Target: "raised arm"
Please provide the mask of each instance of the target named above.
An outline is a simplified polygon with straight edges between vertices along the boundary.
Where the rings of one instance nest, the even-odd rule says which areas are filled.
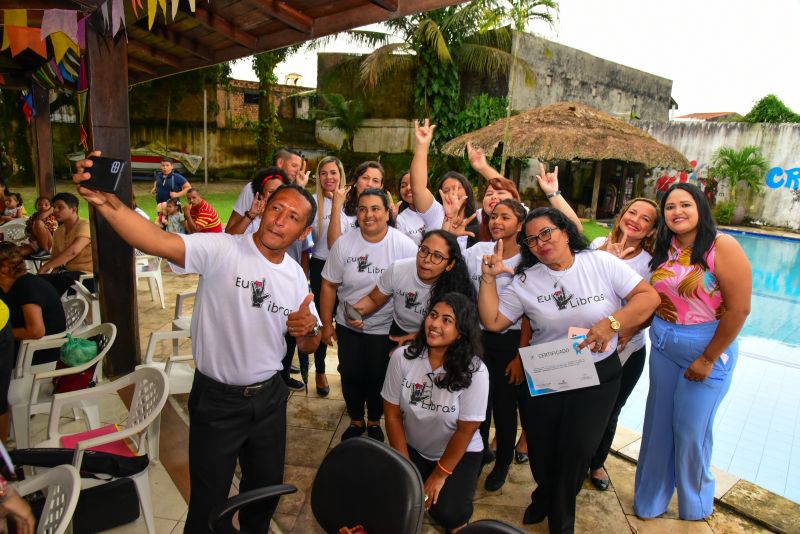
[[[416,143],[414,155],[410,167],[410,183],[414,206],[417,211],[423,213],[427,212],[430,207],[435,200],[433,195],[428,188],[428,165],[427,161],[429,148],[432,141],[433,135],[436,125],[430,125],[429,119],[425,119],[424,123],[421,127],[418,121],[414,121]]]
[[[265,206],[265,202],[260,193],[255,195],[249,209],[245,212],[243,216],[239,216],[235,211],[232,213],[236,213],[237,217],[234,222],[233,216],[226,226],[225,232],[231,234],[240,234],[244,233],[254,219],[262,214]]]
[[[471,142],[467,142],[466,148],[469,161],[472,168],[486,180],[488,181],[495,178],[504,178],[500,173],[490,166],[486,158],[484,150],[479,147],[474,147]]]
[[[540,171],[536,178],[540,187],[545,194],[552,207],[559,210],[568,218],[575,223],[579,232],[583,232],[582,224],[577,214],[560,193],[558,181],[558,166],[555,167],[553,173],[547,173],[544,164],[540,163]]]
[[[137,214],[123,203],[116,195],[92,190],[79,186],[78,193],[104,217],[124,241],[144,253],[165,258],[172,263],[181,267],[185,266],[185,246],[183,240],[176,234],[169,234]],[[92,161],[87,159],[77,162],[76,167],[77,171],[73,176],[73,181],[80,186],[81,182],[89,179],[90,175],[84,172],[85,168],[92,166]],[[100,156],[101,151],[94,151],[89,155]]]
[[[486,330],[493,332],[502,332],[514,323],[499,312],[499,298],[496,283],[496,277],[503,272],[513,274],[513,269],[505,265],[503,261],[503,241],[498,239],[495,254],[484,256],[481,266],[482,271],[478,297],[478,309],[480,319]]]
[[[341,229],[342,209],[348,192],[350,187],[335,189],[332,204],[327,237],[328,249],[332,248],[337,239],[342,235]]]

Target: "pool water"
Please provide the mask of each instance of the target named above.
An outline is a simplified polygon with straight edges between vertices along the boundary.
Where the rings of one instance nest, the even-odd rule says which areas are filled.
[[[800,504],[800,374],[800,240],[776,239],[737,232],[729,232],[742,246],[751,263],[753,276],[753,289],[750,314],[739,337],[739,357],[729,392],[721,403],[715,420],[712,465]],[[647,367],[620,415],[620,424],[641,434],[649,381]]]

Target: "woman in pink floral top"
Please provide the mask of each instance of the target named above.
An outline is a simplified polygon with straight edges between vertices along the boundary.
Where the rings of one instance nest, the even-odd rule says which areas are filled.
[[[641,448],[637,469],[634,504],[637,515],[642,518],[654,518],[664,513],[677,486],[680,519],[701,520],[713,513],[714,478],[710,470],[713,422],[717,408],[729,389],[738,354],[737,336],[750,310],[751,270],[749,262],[738,242],[730,236],[718,233],[706,198],[696,185],[677,184],[672,186],[662,200],[661,207],[663,215],[651,266],[654,271],[650,281],[662,299],[651,326],[650,381]]]

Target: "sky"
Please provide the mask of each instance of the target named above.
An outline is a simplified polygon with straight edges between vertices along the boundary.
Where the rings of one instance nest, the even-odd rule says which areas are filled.
[[[735,0],[606,0],[599,2],[588,0],[560,0],[560,16],[552,29],[543,23],[536,23],[528,29],[533,33],[602,58],[673,80],[672,95],[679,105],[676,116],[699,112],[733,111],[744,114],[764,95],[775,94],[794,111],[800,113],[800,70],[796,57],[800,51],[800,32],[796,29],[800,18],[800,0],[763,0],[759,2]],[[296,72],[303,76],[303,86],[316,86],[316,57],[315,53],[294,54],[276,69],[281,83],[287,73]],[[357,46],[340,37],[322,50],[332,52],[369,52],[368,48]],[[241,60],[233,68],[233,77],[255,80],[249,60]]]

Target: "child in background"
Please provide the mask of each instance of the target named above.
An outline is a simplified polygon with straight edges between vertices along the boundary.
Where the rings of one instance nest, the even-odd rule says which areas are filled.
[[[170,233],[175,233],[184,234],[188,233],[186,229],[185,217],[181,209],[180,201],[176,198],[171,198],[166,203],[166,225],[165,230]]]
[[[22,196],[18,193],[7,192],[4,199],[5,207],[2,218],[0,216],[0,221],[4,223],[17,218],[23,218],[25,214],[24,208],[22,205]]]

